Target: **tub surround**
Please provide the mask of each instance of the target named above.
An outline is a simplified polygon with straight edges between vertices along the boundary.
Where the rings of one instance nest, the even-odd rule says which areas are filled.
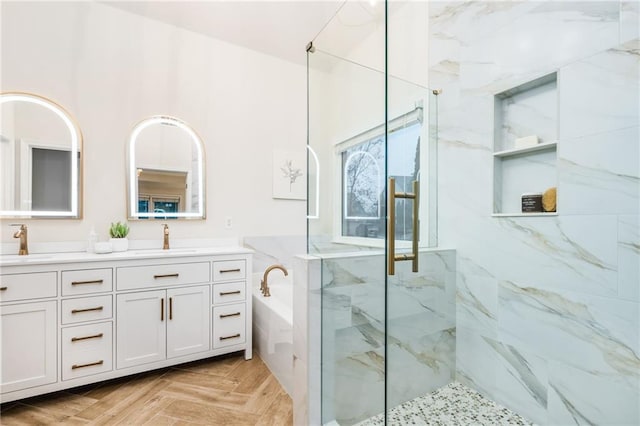
[[[271,296],[267,297],[263,296],[260,290],[260,283],[264,275],[259,273],[254,274],[251,281],[253,301],[253,327],[254,349],[288,394],[293,397],[294,393],[293,386],[293,313],[292,309],[293,301],[293,270],[288,270],[289,275],[285,277],[281,275],[277,277],[275,272],[269,276],[269,284]]]
[[[138,250],[103,255],[81,252],[31,254],[27,256],[5,255],[0,257],[1,274],[0,311],[3,324],[2,347],[3,373],[0,385],[1,401],[5,402],[236,351],[244,351],[246,360],[252,357],[252,300],[247,295],[247,275],[252,266],[251,250],[237,246],[223,247],[214,247]]]
[[[263,273],[270,265],[277,264],[283,265],[289,269],[293,269],[293,260],[296,255],[306,252],[306,236],[302,235],[294,235],[290,236],[284,235],[273,235],[269,236],[249,236],[243,238],[243,246],[254,251],[253,273]]]

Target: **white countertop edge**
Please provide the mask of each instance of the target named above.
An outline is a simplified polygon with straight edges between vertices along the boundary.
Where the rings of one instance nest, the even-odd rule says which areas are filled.
[[[114,261],[171,258],[176,258],[180,257],[184,258],[214,255],[224,255],[251,254],[255,251],[239,246],[215,246],[213,247],[176,247],[169,250],[162,250],[161,248],[130,250],[123,252],[116,252],[104,254],[81,252],[46,253],[31,253],[25,256],[11,255],[0,255],[0,267],[55,264],[68,263],[80,263]]]

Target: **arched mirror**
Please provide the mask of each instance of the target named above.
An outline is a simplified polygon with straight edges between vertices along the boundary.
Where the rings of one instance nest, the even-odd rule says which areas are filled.
[[[128,215],[130,219],[175,219],[182,218],[205,219],[205,169],[204,146],[202,140],[188,124],[178,118],[167,116],[152,116],[137,124],[132,131],[128,145]]]
[[[40,218],[81,218],[82,134],[75,120],[62,106],[48,99],[34,94],[14,92],[0,93],[0,189],[0,217]]]

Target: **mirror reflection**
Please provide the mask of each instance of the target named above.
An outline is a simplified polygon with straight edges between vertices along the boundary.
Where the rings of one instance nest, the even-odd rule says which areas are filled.
[[[164,116],[155,116],[146,119],[136,125],[133,130],[129,141],[128,160],[129,199],[128,203],[129,219],[140,219],[205,218],[204,185],[204,150],[202,141],[193,129],[183,121],[174,117]]]
[[[1,175],[0,216],[5,217],[63,217],[76,218],[80,217],[80,188],[82,135],[76,123],[66,110],[51,100],[34,94],[16,93],[0,93],[0,159]]]

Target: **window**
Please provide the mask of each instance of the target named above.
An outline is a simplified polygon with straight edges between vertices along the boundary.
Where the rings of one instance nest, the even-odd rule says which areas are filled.
[[[138,211],[146,213],[152,211],[155,213],[176,213],[180,211],[180,197],[150,195],[140,194],[138,200]],[[158,216],[154,218],[165,219],[175,219],[175,216],[167,217]],[[141,219],[147,219],[147,217],[141,217]]]
[[[384,125],[364,134],[355,144],[353,139],[338,145],[338,152],[341,157],[342,217],[341,236],[346,237],[371,238],[375,239],[384,238],[386,214],[385,185],[385,162]],[[396,178],[396,192],[412,192],[412,181],[419,180],[420,170],[420,137],[422,130],[422,121],[419,117],[407,120],[408,116],[416,116],[413,112],[390,122],[387,149],[387,158],[388,176]],[[396,239],[401,240],[412,240],[412,201],[399,198],[396,202]]]

